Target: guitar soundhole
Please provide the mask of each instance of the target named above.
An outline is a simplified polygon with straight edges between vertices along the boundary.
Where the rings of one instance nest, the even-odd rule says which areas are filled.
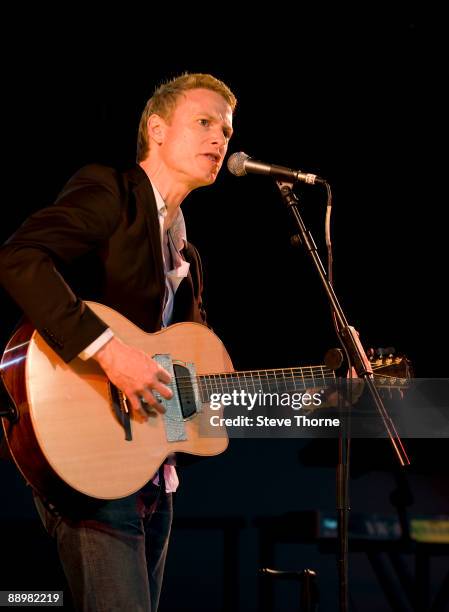
[[[173,368],[175,376],[179,399],[183,418],[186,419],[192,416],[196,413],[196,407],[195,396],[189,370],[186,367],[179,364],[173,364]]]

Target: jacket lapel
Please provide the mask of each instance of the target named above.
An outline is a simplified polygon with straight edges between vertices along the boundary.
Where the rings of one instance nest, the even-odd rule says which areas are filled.
[[[146,174],[142,168],[137,165],[127,173],[130,184],[130,189],[132,189],[136,200],[136,206],[140,209],[145,220],[148,236],[148,246],[150,257],[147,264],[150,268],[151,276],[159,289],[160,298],[159,319],[162,320],[163,303],[165,294],[165,278],[163,264],[159,218],[155,199],[151,184]]]

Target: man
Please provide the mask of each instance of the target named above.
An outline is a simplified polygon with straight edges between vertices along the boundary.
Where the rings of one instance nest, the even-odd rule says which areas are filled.
[[[232,116],[237,102],[229,88],[211,75],[186,74],[159,87],[145,107],[139,126],[137,166],[125,173],[97,165],[85,167],[69,180],[54,205],[32,215],[1,249],[0,279],[5,287],[50,346],[67,362],[77,357],[97,360],[109,378],[129,399],[133,419],[147,419],[149,410],[164,411],[153,392],[170,399],[170,375],[145,353],[120,341],[82,301],[88,299],[103,303],[117,310],[145,331],[152,332],[177,321],[206,322],[201,300],[202,284],[201,266],[197,252],[187,241],[180,204],[193,189],[214,183],[222,165],[232,133]],[[155,612],[158,604],[171,520],[171,492],[178,486],[174,466],[164,465],[152,481],[134,495],[123,499],[97,503],[87,499],[71,507],[51,499],[36,498],[36,505],[49,533],[55,536],[59,553],[77,609],[103,611],[131,609]]]

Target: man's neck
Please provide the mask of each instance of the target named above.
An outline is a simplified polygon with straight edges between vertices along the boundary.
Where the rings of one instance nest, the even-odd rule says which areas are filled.
[[[173,180],[173,177],[168,174],[162,165],[148,159],[138,163],[142,168],[150,179],[153,184],[157,189],[163,199],[167,209],[167,214],[164,223],[164,231],[168,230],[171,226],[176,218],[179,207],[190,191],[187,186]]]

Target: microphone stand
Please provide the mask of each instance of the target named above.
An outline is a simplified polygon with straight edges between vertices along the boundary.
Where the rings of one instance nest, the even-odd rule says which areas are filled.
[[[337,331],[340,341],[346,352],[359,378],[363,379],[365,384],[369,391],[380,416],[397,458],[402,467],[411,464],[393,422],[387,412],[373,380],[372,368],[355,329],[349,325],[344,312],[339,302],[318,254],[317,248],[310,232],[305,225],[298,208],[299,200],[292,190],[294,182],[275,180],[284,201],[293,214],[299,230],[299,239],[311,258],[324,288],[337,324]],[[338,464],[336,469],[338,534],[337,541],[337,560],[339,579],[339,612],[348,612],[348,527],[349,505],[348,491],[350,438],[346,431],[339,434]]]

